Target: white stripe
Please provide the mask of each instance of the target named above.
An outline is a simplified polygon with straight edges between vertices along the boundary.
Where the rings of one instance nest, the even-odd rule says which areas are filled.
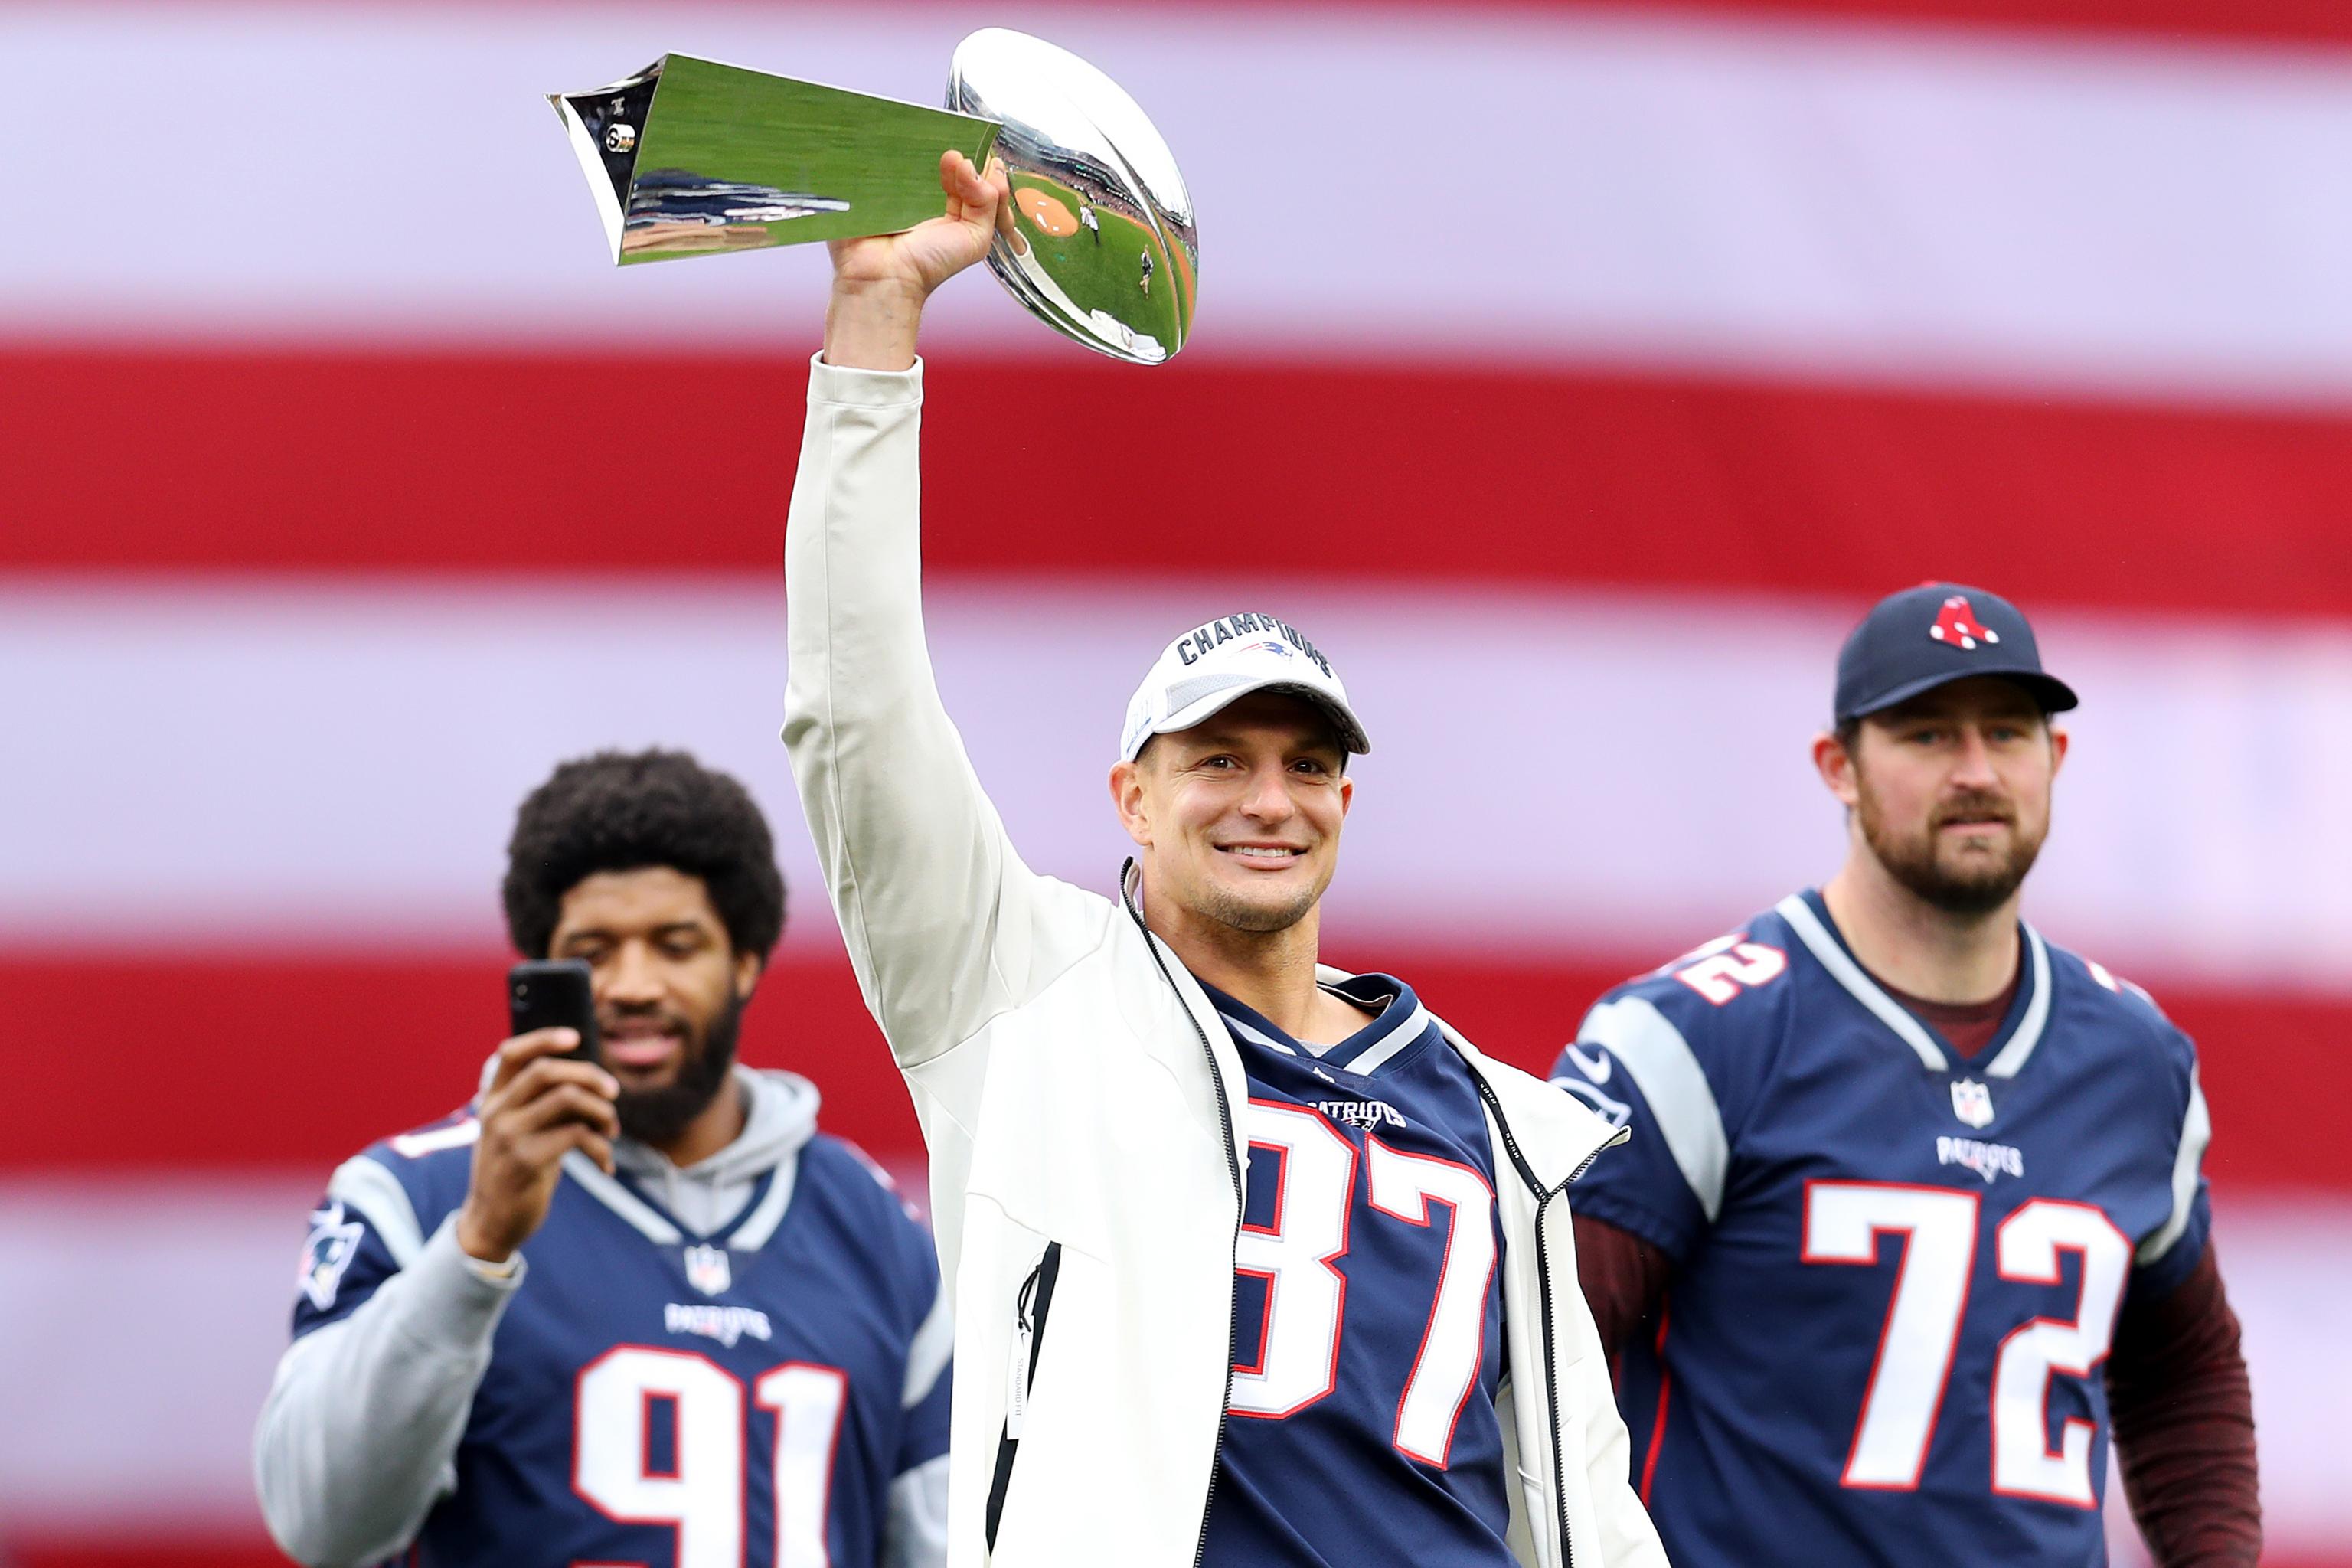
[[[1819,371],[1853,376],[2093,386],[2126,394],[2339,397],[2352,386],[2352,71],[2341,52],[1779,20],[1420,9],[1188,10],[1178,19],[1102,7],[1019,5],[992,15],[1076,48],[1129,88],[1167,134],[1201,203],[1205,268],[1198,353],[1584,357]],[[614,271],[589,194],[542,92],[601,84],[676,47],[897,97],[935,102],[965,16],[895,7],[876,16],[816,5],[571,9],[559,27],[533,6],[121,6],[0,7],[0,58],[41,62],[11,85],[11,203],[42,238],[0,250],[0,335],[336,337],[804,344],[817,323],[826,268],[807,252]],[[939,310],[929,337],[999,339],[1041,354],[1068,353],[976,279]],[[1360,156],[1364,106],[1395,104],[1445,134],[1390,136],[1376,161]],[[1314,213],[1382,214],[1379,246],[1337,245]],[[1505,224],[1510,246],[1464,245],[1464,225]],[[159,148],[194,158],[187,178],[156,178]],[[172,244],[133,243],[123,221]]]
[[[479,1142],[482,1128],[478,1118],[469,1115],[462,1121],[427,1131],[396,1134],[388,1141],[394,1152],[406,1158],[414,1159],[444,1150],[467,1146]],[[496,1062],[494,1058],[484,1069],[485,1084],[495,1069]]]
[[[425,1237],[407,1193],[390,1171],[372,1158],[362,1154],[345,1161],[330,1177],[328,1195],[360,1212],[377,1231],[397,1266],[405,1268],[421,1250]]]
[[[1728,1163],[1727,1139],[1717,1102],[1687,1039],[1650,1002],[1639,997],[1626,997],[1593,1007],[1578,1030],[1578,1040],[1603,1046],[1613,1054],[1640,1089],[1671,1154],[1710,1224],[1718,1216]]]
[[[1419,1040],[1429,1026],[1430,1019],[1425,1008],[1417,1004],[1412,1015],[1391,1030],[1377,1044],[1345,1065],[1346,1070],[1364,1076],[1371,1075],[1401,1051]]]
[[[2198,1079],[2192,1074],[2190,1096],[2177,1152],[2171,1184],[2173,1206],[2165,1225],[2141,1243],[2136,1253],[2137,1260],[2145,1266],[2164,1257],[2179,1239],[2189,1224],[2201,1173],[2201,1158],[2210,1140],[2210,1113]]]
[[[1243,1019],[1219,1010],[1218,1016],[1229,1030],[1255,1044],[1281,1054],[1297,1057],[1299,1053],[1292,1045],[1277,1039]],[[1309,1053],[1319,1056],[1323,1049],[1311,1042],[1299,1042]]]
[[[89,585],[0,576],[0,653],[16,733],[58,739],[0,778],[0,949],[486,952],[501,943],[495,891],[516,805],[558,759],[608,745],[683,744],[742,778],[768,810],[795,905],[788,942],[837,943],[776,731],[783,660],[779,591],[764,582],[666,577],[637,583]],[[1804,761],[1853,606],[1696,596],[1367,586],[1326,580],[1285,584],[1283,612],[1333,656],[1372,731],[1324,922],[1332,951],[1601,951],[1647,963],[1833,871],[1845,847],[1840,813]],[[2281,867],[2352,865],[2352,816],[2319,782],[2352,774],[2352,626],[2050,611],[2037,627],[2051,662],[2085,695],[2027,910],[2044,937],[2130,973],[2210,983],[2352,992],[2352,878],[2284,875]],[[1132,681],[1170,635],[1232,600],[1231,583],[1163,578],[929,579],[925,620],[943,695],[1016,843],[1040,871],[1108,891],[1128,845],[1100,794]],[[1489,754],[1507,734],[1516,777],[1546,784],[1483,792],[1474,832],[1465,829],[1458,794],[1465,760]],[[1592,737],[1642,737],[1627,766],[1587,766]],[[1548,721],[1526,723],[1528,693],[1541,693]]]
[[[1948,1070],[1949,1065],[1944,1052],[1915,1017],[1890,997],[1844,952],[1832,933],[1824,928],[1801,896],[1790,895],[1775,907],[1826,971],[1845,989],[1902,1039],[1930,1070]]]
[[[941,1287],[936,1292],[932,1305],[909,1344],[902,1395],[902,1407],[911,1410],[929,1397],[953,1357],[954,1322],[948,1290]]]
[[[729,1236],[725,1246],[731,1251],[754,1252],[767,1244],[786,1214],[795,1190],[800,1152],[796,1151],[777,1165],[772,1182],[758,1206]]]
[[[2032,994],[2025,1014],[2012,1036],[1984,1070],[1988,1078],[2013,1078],[2020,1071],[2040,1041],[2049,1014],[2052,976],[2046,944],[2030,924],[2024,928],[2030,954]]]
[[[947,1494],[949,1457],[944,1455],[902,1472],[890,1485],[877,1568],[936,1568],[947,1560]]]
[[[685,1240],[681,1233],[673,1224],[575,1149],[561,1157],[564,1173],[594,1198],[656,1245],[676,1245]]]

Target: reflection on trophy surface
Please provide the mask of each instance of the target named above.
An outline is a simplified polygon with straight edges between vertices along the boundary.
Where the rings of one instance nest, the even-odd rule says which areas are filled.
[[[939,213],[939,156],[951,148],[983,164],[992,151],[1004,163],[1015,195],[1015,232],[996,243],[990,265],[1018,302],[1055,329],[1096,351],[1137,363],[1164,363],[1189,337],[1199,253],[1191,198],[1171,153],[1139,106],[1097,68],[1049,43],[1007,29],[982,29],[958,46],[942,110],[671,53],[631,77],[583,93],[550,95],[594,194],[615,262],[625,264],[900,231]]]
[[[950,106],[1001,122],[996,152],[1008,166],[1018,215],[1013,240],[1000,239],[990,258],[992,268],[1018,299],[1052,325],[1088,345],[1140,363],[1160,363],[1181,348],[1191,330],[1198,244],[1191,197],[1167,144],[1135,101],[1098,69],[1055,46],[1007,29],[985,29],[968,37],[956,50],[949,83]],[[1163,266],[1173,281],[1154,296],[1150,280]]]

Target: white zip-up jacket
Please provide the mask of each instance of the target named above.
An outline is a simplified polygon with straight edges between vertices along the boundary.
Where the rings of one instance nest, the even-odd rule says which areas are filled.
[[[815,364],[785,549],[791,646],[784,740],[862,992],[908,1081],[929,1148],[935,1232],[957,1319],[949,1529],[950,1568],[1191,1568],[1198,1562],[1229,1389],[1235,1256],[1243,1175],[1233,1110],[1247,1098],[1239,1056],[1197,981],[1143,923],[1131,875],[1118,900],[1030,871],[1009,841],[935,689],[920,612],[918,458],[921,366],[894,374],[838,368]],[[1665,1558],[1630,1484],[1627,1440],[1575,1268],[1566,1186],[1619,1133],[1558,1089],[1486,1057],[1447,1030],[1486,1100],[1497,1180],[1509,1378],[1500,1403],[1507,1460],[1517,1466],[1511,1545],[1529,1568],[1652,1568]],[[1364,1563],[1379,1563],[1378,1521],[1369,1520]]]

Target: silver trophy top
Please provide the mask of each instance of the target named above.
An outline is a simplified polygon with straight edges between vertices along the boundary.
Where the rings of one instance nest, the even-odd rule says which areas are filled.
[[[1193,311],[1198,251],[1193,211],[1186,185],[1166,142],[1134,100],[1094,66],[1054,45],[1020,32],[993,28],[971,34],[954,51],[947,91],[949,109],[999,123],[996,152],[1008,169],[1019,217],[1013,237],[998,236],[989,264],[1014,297],[1041,319],[1091,348],[1137,363],[1160,363],[1183,346]]]
[[[1009,29],[985,29],[967,37],[953,55],[944,111],[672,53],[625,79],[584,92],[549,95],[590,183],[615,262],[625,264],[898,231],[940,213],[939,154],[952,147],[982,165],[992,149],[1007,168],[1016,210],[1013,234],[997,237],[990,266],[1024,308],[1087,347],[1135,363],[1160,363],[1175,354],[1190,333],[1197,268],[1197,242],[1190,196],[1167,144],[1135,101],[1095,67],[1052,44]]]

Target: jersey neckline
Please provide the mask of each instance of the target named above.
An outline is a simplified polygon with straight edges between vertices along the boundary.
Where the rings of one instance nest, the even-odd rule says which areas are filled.
[[[2023,949],[2017,994],[2001,1026],[1978,1058],[1961,1058],[1943,1037],[1882,987],[1851,952],[1818,889],[1809,889],[1782,900],[1774,909],[1830,976],[1909,1047],[1930,1071],[2006,1079],[2015,1077],[2038,1047],[2048,1016],[2052,973],[2046,945],[2029,922],[2017,922]]]
[[[1339,983],[1318,983],[1321,990],[1361,1008],[1378,1008],[1377,1016],[1344,1040],[1327,1046],[1297,1040],[1252,1008],[1202,981],[1202,988],[1223,1021],[1242,1041],[1283,1054],[1314,1061],[1363,1077],[1372,1077],[1411,1058],[1431,1030],[1431,1017],[1409,986],[1393,976],[1376,973],[1355,975]]]
[[[707,1233],[694,1230],[624,1173],[609,1176],[579,1151],[572,1151],[562,1161],[565,1173],[595,1200],[656,1245],[719,1246],[735,1252],[757,1251],[773,1236],[789,1206],[797,1184],[798,1150],[760,1176],[749,1199],[726,1223]]]

